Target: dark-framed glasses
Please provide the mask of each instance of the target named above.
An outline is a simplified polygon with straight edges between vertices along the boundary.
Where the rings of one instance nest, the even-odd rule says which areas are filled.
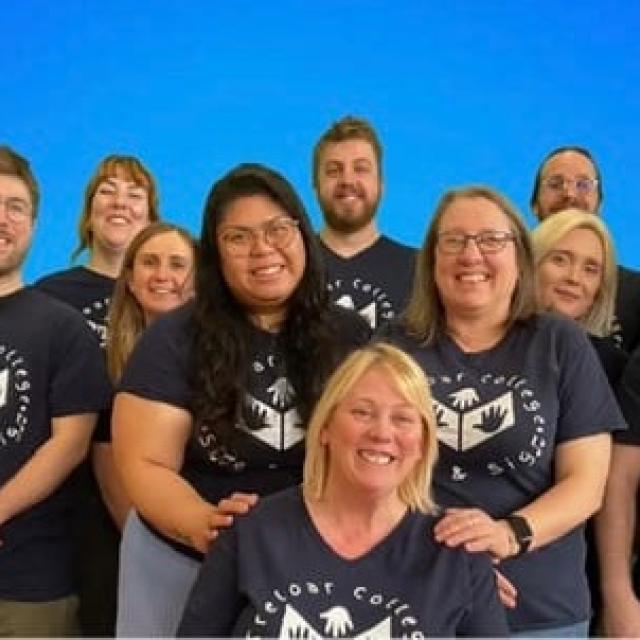
[[[474,234],[468,234],[453,231],[447,232],[443,232],[438,235],[437,242],[438,249],[445,254],[459,254],[465,249],[470,241],[474,241],[481,253],[486,254],[496,253],[502,251],[508,243],[515,240],[515,234],[507,231],[487,230]]]
[[[219,237],[224,247],[231,255],[240,256],[245,256],[249,254],[254,242],[260,238],[270,247],[277,249],[285,249],[291,244],[298,232],[299,221],[289,217],[283,216],[268,221],[257,227],[229,226],[221,230]]]
[[[31,215],[32,210],[30,204],[20,197],[8,197],[4,198],[0,197],[0,207],[4,207],[5,214],[10,221],[14,223],[21,223],[28,219]]]
[[[598,179],[586,177],[581,177],[573,179],[566,178],[561,175],[554,175],[547,178],[543,179],[543,183],[544,187],[553,192],[563,192],[572,184],[577,192],[584,195],[588,194],[594,191],[598,184]]]

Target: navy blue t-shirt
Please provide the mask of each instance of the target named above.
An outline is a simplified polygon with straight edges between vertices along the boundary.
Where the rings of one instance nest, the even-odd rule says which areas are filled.
[[[415,249],[399,243],[385,236],[380,236],[375,243],[352,257],[344,258],[335,253],[320,240],[327,272],[328,289],[333,302],[343,307],[356,310],[369,324],[374,330],[396,317],[406,307],[411,291],[415,267],[416,253]]]
[[[115,279],[95,272],[83,266],[78,266],[46,276],[38,280],[34,285],[38,289],[66,303],[80,311],[100,342],[100,346],[104,349],[106,342],[106,319],[110,300],[115,284]]]
[[[477,353],[465,353],[446,335],[426,348],[408,336],[401,327],[393,327],[388,336],[421,364],[429,378],[438,425],[439,457],[434,476],[435,497],[441,506],[472,506],[481,508],[497,519],[526,506],[554,484],[554,458],[557,445],[578,438],[625,427],[625,423],[596,354],[584,332],[572,322],[559,316],[544,314],[512,328],[504,339],[491,349]],[[504,561],[499,567],[519,590],[518,607],[507,614],[513,631],[566,625],[589,618],[589,600],[584,567],[585,545],[582,525],[550,544],[522,556]]]
[[[262,500],[249,514],[238,519],[233,527],[221,533],[206,559],[187,603],[177,635],[209,637],[345,637],[406,638],[469,636],[506,636],[507,628],[504,610],[497,597],[494,574],[488,557],[448,548],[435,542],[432,531],[435,518],[409,511],[384,540],[357,559],[345,559],[332,550],[317,531],[306,509],[299,487],[293,487]]]
[[[257,493],[265,495],[299,482],[304,454],[304,438],[306,431],[298,410],[296,381],[288,378],[283,355],[285,346],[280,335],[253,328],[251,337],[249,377],[242,404],[239,408],[233,445],[218,442],[214,431],[199,427],[187,450],[181,474],[207,501],[214,503],[236,491]],[[119,389],[147,399],[179,407],[192,413],[193,397],[191,363],[193,302],[158,318],[141,336],[129,360],[119,385]],[[356,313],[332,307],[330,314],[335,326],[335,338],[343,355],[368,341],[371,333],[365,322]],[[174,547],[186,552],[179,544]]]
[[[0,485],[12,478],[51,436],[51,418],[98,412],[106,405],[110,391],[102,356],[97,342],[78,312],[38,291],[28,288],[0,298]],[[0,599],[41,602],[70,595],[74,588],[71,567],[70,509],[71,499],[69,483],[64,484],[42,501],[0,526]]]
[[[640,348],[638,348],[630,355],[626,366],[621,377],[618,389],[618,397],[621,409],[627,420],[630,429],[615,434],[615,441],[621,444],[640,446]]]
[[[615,313],[619,326],[621,342],[624,349],[630,353],[640,345],[640,272],[618,265],[618,280]]]

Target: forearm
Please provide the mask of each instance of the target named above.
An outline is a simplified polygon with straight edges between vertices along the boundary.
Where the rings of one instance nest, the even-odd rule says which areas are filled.
[[[126,492],[137,511],[163,534],[182,543],[192,544],[185,524],[191,521],[185,514],[213,507],[200,497],[193,487],[175,471],[159,464],[147,461],[139,461],[132,464],[122,475]]]
[[[59,437],[52,437],[44,443],[40,447],[23,467],[9,480],[0,489],[0,525],[45,499],[57,489],[86,455],[88,447],[88,438],[74,439]]]
[[[594,519],[598,556],[600,567],[602,591],[605,599],[632,595],[633,591],[630,573],[635,534],[637,510],[636,503],[640,472],[640,447],[615,445],[609,477],[607,483],[603,507]]]
[[[585,492],[580,482],[575,479],[569,478],[558,483],[525,507],[517,510],[518,514],[525,516],[535,534],[530,549],[544,546],[561,537],[588,519],[599,507],[601,503],[601,495],[596,492]]]
[[[127,515],[132,505],[114,463],[111,443],[94,443],[92,450],[92,459],[94,472],[99,486],[102,499],[117,527],[122,530]]]
[[[557,447],[555,459],[555,483],[537,498],[516,512],[526,517],[534,533],[531,549],[544,546],[561,537],[585,521],[599,509],[602,503],[610,459],[611,443],[609,434],[599,434],[561,444]]]

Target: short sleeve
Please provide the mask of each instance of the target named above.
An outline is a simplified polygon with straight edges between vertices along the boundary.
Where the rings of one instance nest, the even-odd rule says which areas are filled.
[[[56,325],[51,342],[51,359],[52,373],[49,386],[49,400],[52,418],[85,413],[98,413],[106,407],[110,396],[110,387],[104,362],[104,357],[96,340],[80,314],[74,311],[65,309],[65,313],[56,313],[55,318]]]
[[[559,379],[558,388],[559,406],[557,440],[558,443],[603,432],[626,428],[626,424],[608,380],[599,360],[586,335],[578,326],[567,321],[559,322],[555,338]]]
[[[188,367],[191,345],[187,330],[189,317],[183,307],[160,318],[142,333],[127,363],[117,390],[124,391],[146,399],[172,405],[189,411],[191,404],[191,390]]]

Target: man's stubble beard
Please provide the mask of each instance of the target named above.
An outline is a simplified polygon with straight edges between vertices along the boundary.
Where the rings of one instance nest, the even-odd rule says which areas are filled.
[[[375,201],[371,203],[367,203],[359,214],[347,213],[337,213],[330,203],[320,201],[319,204],[322,211],[326,226],[339,233],[348,234],[357,232],[369,225],[375,217],[380,201],[381,197],[379,194]]]

